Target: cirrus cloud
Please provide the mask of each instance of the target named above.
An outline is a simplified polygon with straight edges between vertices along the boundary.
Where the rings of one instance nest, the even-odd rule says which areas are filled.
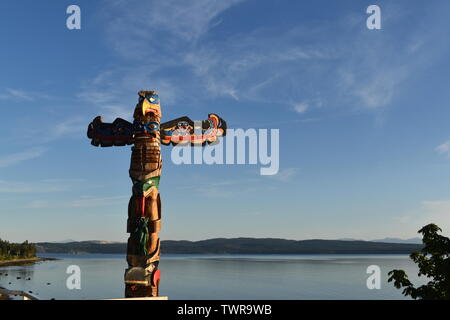
[[[15,165],[21,162],[37,158],[43,155],[46,151],[46,149],[41,147],[35,147],[25,151],[10,154],[4,156],[0,156],[0,168],[3,168]]]

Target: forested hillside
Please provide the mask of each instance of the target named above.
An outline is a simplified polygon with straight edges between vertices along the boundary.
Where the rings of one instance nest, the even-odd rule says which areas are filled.
[[[26,241],[20,244],[16,243],[11,243],[7,241],[0,239],[0,260],[26,259],[36,257],[36,249],[35,245]]]

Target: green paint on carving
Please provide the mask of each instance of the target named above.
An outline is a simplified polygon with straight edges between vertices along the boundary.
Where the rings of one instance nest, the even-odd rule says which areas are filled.
[[[148,218],[144,217],[141,217],[135,230],[134,233],[136,240],[139,244],[139,248],[138,253],[139,255],[143,256],[147,255],[147,244],[149,236],[148,225]]]
[[[152,187],[154,186],[158,189],[159,188],[160,176],[156,176],[142,181],[133,180],[133,193],[137,195],[142,195],[146,192]]]

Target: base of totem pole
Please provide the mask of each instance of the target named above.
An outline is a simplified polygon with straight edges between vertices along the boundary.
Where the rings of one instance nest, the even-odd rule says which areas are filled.
[[[157,297],[145,297],[127,298],[109,299],[103,299],[106,300],[149,300],[160,301],[169,300],[167,296],[161,296]]]
[[[149,297],[157,297],[158,295],[157,288],[150,286],[144,286],[126,285],[125,288],[125,296],[126,298]]]

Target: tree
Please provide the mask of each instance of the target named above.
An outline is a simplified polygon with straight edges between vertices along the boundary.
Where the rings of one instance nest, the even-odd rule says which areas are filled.
[[[419,267],[419,276],[425,276],[430,280],[427,284],[417,287],[413,286],[404,270],[393,270],[388,273],[389,277],[388,282],[394,281],[394,285],[397,289],[404,288],[402,293],[406,296],[410,296],[414,299],[435,300],[450,299],[450,239],[438,234],[441,230],[436,224],[428,224],[417,232],[423,235],[423,240],[424,247],[418,252],[411,253],[410,257]]]
[[[25,258],[32,258],[36,256],[36,246],[26,241],[21,244],[13,243],[0,239],[0,260],[16,259]]]

